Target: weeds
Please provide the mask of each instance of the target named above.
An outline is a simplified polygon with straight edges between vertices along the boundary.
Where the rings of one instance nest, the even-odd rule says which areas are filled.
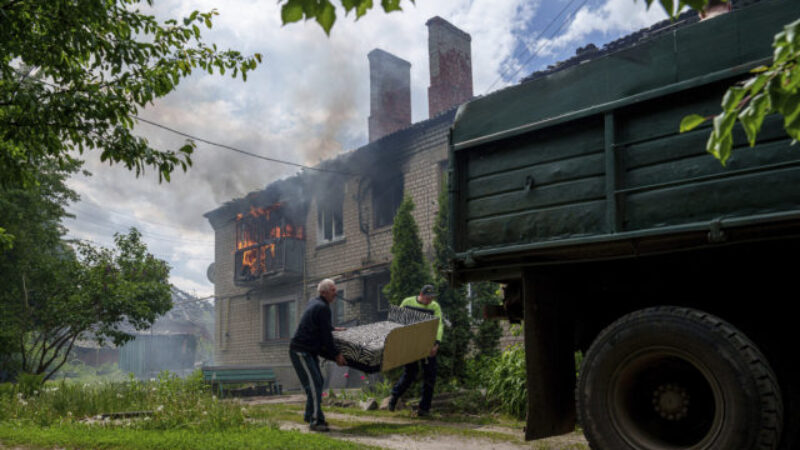
[[[241,427],[247,417],[247,408],[228,402],[219,402],[203,383],[200,371],[185,379],[181,379],[167,372],[162,372],[155,381],[142,382],[132,377],[125,383],[80,384],[63,381],[56,383],[47,383],[32,391],[22,383],[15,385],[4,385],[0,392],[0,421],[11,421],[46,426],[69,424],[85,421],[90,421],[99,425],[117,425],[140,429],[164,430],[181,428],[194,430],[217,431]],[[139,418],[114,421],[110,413],[139,412]]]

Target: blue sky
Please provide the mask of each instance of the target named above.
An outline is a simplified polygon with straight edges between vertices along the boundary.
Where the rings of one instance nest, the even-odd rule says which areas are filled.
[[[647,11],[643,0],[458,0],[417,0],[414,5],[404,0],[402,13],[384,14],[378,7],[357,22],[340,11],[330,38],[314,23],[280,24],[279,5],[273,0],[155,0],[152,11],[160,19],[185,17],[194,10],[219,10],[213,29],[204,33],[204,40],[247,53],[262,52],[265,61],[246,81],[198,73],[181,82],[176,91],[139,112],[140,116],[196,136],[274,158],[310,165],[367,143],[369,84],[367,53],[374,48],[381,48],[411,62],[412,121],[427,120],[427,88],[429,83],[426,21],[437,14],[472,35],[472,58],[475,95],[483,95],[512,84],[532,72],[574,55],[574,50],[591,42],[598,46],[666,18],[658,6]],[[181,289],[202,296],[213,294],[213,285],[206,280],[206,269],[213,260],[213,230],[201,214],[297,171],[292,167],[262,161],[199,143],[190,172],[175,174],[171,182],[160,184],[151,172],[137,179],[122,167],[104,165],[89,151],[86,167],[94,176],[77,176],[69,183],[83,198],[71,208],[77,219],[65,221],[70,236],[110,246],[113,234],[135,226],[141,230],[151,251],[172,265],[172,282]],[[157,147],[178,147],[184,138],[142,123],[135,130]]]

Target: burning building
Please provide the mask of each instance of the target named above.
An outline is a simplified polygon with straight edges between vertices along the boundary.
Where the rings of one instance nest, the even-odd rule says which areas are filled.
[[[392,240],[391,226],[396,211],[404,196],[411,196],[416,206],[414,213],[428,255],[432,254],[433,226],[438,209],[437,198],[447,165],[447,135],[458,105],[472,97],[470,36],[438,16],[428,21],[431,82],[429,89],[430,119],[412,124],[410,98],[410,63],[379,49],[369,52],[370,88],[369,144],[319,164],[316,171],[273,182],[264,189],[229,202],[205,214],[215,231],[215,259],[213,274],[216,302],[215,365],[270,366],[286,389],[299,386],[287,355],[289,340],[308,299],[316,295],[316,284],[327,277],[336,280],[340,298],[333,304],[334,324],[345,326],[385,319],[389,304],[381,291],[388,282]]]

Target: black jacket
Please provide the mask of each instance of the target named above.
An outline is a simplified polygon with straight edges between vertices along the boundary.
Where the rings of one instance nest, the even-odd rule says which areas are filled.
[[[321,356],[327,359],[333,360],[339,353],[334,344],[332,335],[333,327],[331,319],[331,310],[328,302],[320,297],[317,297],[310,300],[300,320],[297,330],[290,343],[290,350],[299,351]]]

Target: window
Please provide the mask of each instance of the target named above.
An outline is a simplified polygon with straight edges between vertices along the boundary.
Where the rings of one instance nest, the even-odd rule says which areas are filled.
[[[337,297],[335,301],[332,306],[332,323],[337,326],[344,322],[345,308],[345,303],[344,299],[346,298],[344,289],[337,290]]]
[[[388,299],[383,292],[384,287],[388,284],[388,282],[385,282],[377,284],[377,311],[381,312],[384,311],[388,311],[388,307],[389,303]]]
[[[318,232],[317,237],[318,243],[327,243],[342,239],[344,237],[343,224],[343,193],[340,186],[338,189],[334,188],[326,196],[318,198],[317,205]]]
[[[296,301],[289,301],[280,303],[268,304],[263,305],[263,317],[264,341],[282,340],[291,338],[296,328]]]
[[[385,178],[373,179],[373,185],[372,199],[374,214],[374,228],[380,228],[392,224],[396,211],[403,199],[403,174],[398,171],[394,172],[389,172]]]
[[[365,290],[368,302],[375,307],[375,310],[380,313],[388,311],[388,307],[389,303],[387,298],[383,293],[383,289],[390,281],[390,275],[388,271],[365,278]]]
[[[284,241],[288,239],[304,240],[304,231],[302,226],[295,225],[293,220],[285,214],[283,204],[277,203],[269,207],[259,208],[252,207],[248,214],[239,214],[236,219],[235,256],[234,281],[249,281],[277,271],[284,270],[284,252],[286,245]]]

